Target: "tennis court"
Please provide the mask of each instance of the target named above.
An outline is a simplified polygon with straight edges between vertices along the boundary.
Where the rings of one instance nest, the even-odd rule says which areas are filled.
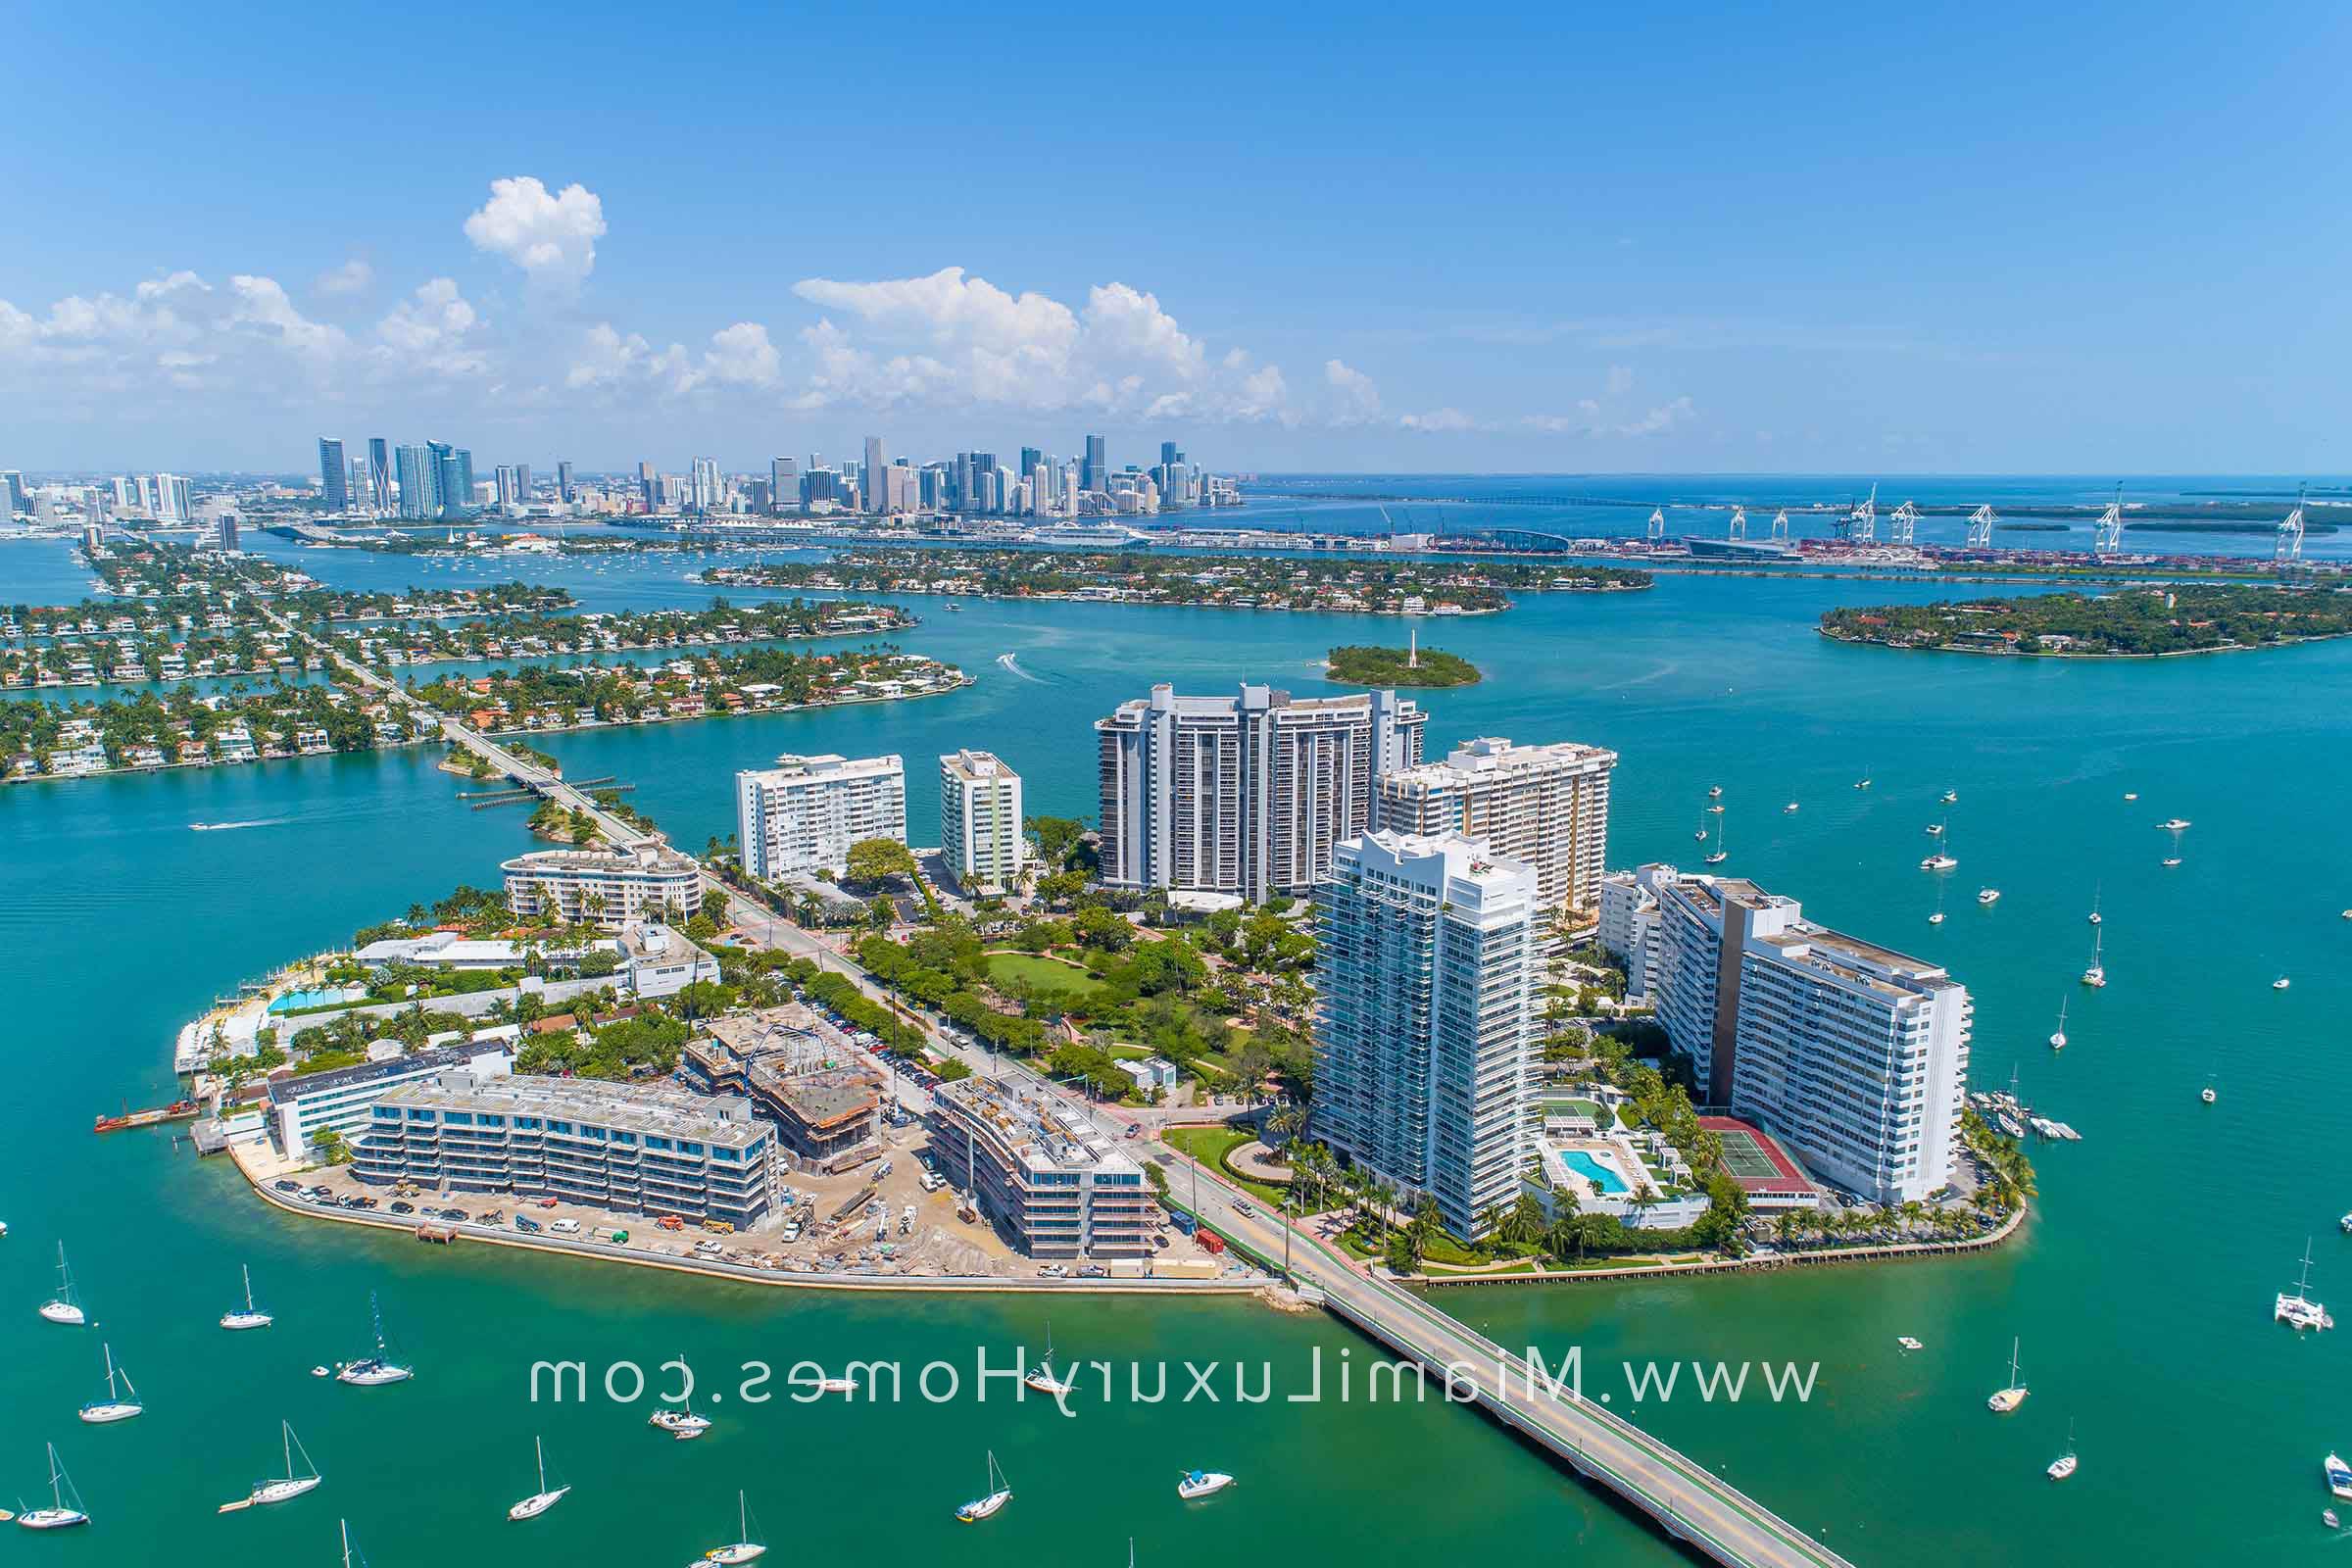
[[[1814,1189],[1772,1137],[1745,1123],[1730,1117],[1701,1116],[1700,1125],[1721,1139],[1725,1166],[1734,1180],[1748,1194],[1800,1194]]]

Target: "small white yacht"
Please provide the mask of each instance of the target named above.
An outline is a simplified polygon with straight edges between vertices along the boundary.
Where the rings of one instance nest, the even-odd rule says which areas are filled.
[[[2286,1323],[2297,1331],[2332,1329],[2333,1321],[2321,1304],[2308,1298],[2308,1276],[2312,1260],[2308,1240],[2301,1277],[2294,1292],[2278,1294],[2275,1305],[2275,1321]]]
[[[1785,805],[1784,809],[1785,813],[1794,813],[1798,811],[1800,808],[1798,802],[1792,800]]]
[[[2009,1381],[2007,1385],[1990,1396],[1987,1401],[1988,1408],[1995,1413],[2010,1413],[2022,1405],[2030,1392],[2019,1376],[2018,1342],[2013,1340],[2013,1350]]]
[[[653,1411],[648,1424],[669,1433],[680,1442],[702,1437],[711,1428],[711,1421],[688,1408],[679,1410],[663,1408]]]
[[[1929,923],[1938,925],[1945,922],[1946,916],[1943,910],[1939,909],[1929,915]]]
[[[1177,1490],[1180,1499],[1189,1501],[1208,1496],[1233,1485],[1235,1478],[1227,1474],[1197,1469],[1185,1473],[1180,1479]]]
[[[414,1369],[390,1359],[379,1307],[372,1292],[370,1300],[375,1342],[375,1353],[338,1366],[334,1374],[336,1380],[348,1385],[364,1387],[383,1386],[408,1380],[414,1376]]]
[[[2324,1471],[2330,1493],[2339,1499],[2352,1500],[2352,1470],[2335,1452],[2328,1452],[2324,1461]]]
[[[734,1543],[708,1550],[688,1568],[700,1568],[704,1565],[731,1565],[751,1562],[765,1554],[768,1547],[755,1539],[748,1519],[748,1502],[744,1494],[739,1489],[739,1537]]]
[[[855,1395],[858,1389],[858,1385],[855,1379],[846,1377],[820,1377],[815,1381],[814,1388],[817,1393],[823,1395]]]
[[[2200,1098],[2203,1103],[2212,1104],[2217,1102],[2218,1096],[2215,1088],[2209,1085],[2200,1091]]]
[[[2339,1218],[2339,1231],[2352,1236],[2352,1212],[2348,1212]]]
[[[2158,824],[2159,829],[2168,831],[2179,832],[2188,829],[2192,824],[2187,818],[2174,817]]]
[[[2271,987],[2275,990],[2283,990],[2288,989],[2290,982],[2288,977],[2282,975],[2274,980]]]
[[[242,1269],[244,1284],[244,1304],[242,1308],[233,1308],[220,1316],[220,1325],[223,1330],[244,1331],[266,1328],[274,1323],[271,1314],[256,1309],[251,1284],[249,1266]]]
[[[2137,792],[2125,792],[2123,799],[2127,802],[2136,802],[2139,798]]]
[[[957,1520],[964,1523],[978,1522],[993,1516],[1011,1500],[1012,1493],[991,1450],[987,1457],[987,1476],[989,1491],[981,1496],[960,1506],[956,1511]]]
[[[1922,869],[1934,871],[1943,871],[1953,869],[1959,863],[1955,858],[1944,852],[1938,851],[1923,858],[1919,864]]]
[[[86,1312],[78,1301],[71,1277],[62,1242],[58,1250],[58,1269],[61,1284],[59,1294],[38,1309],[41,1317],[50,1322],[64,1326],[84,1326],[87,1321]]]
[[[126,1374],[112,1361],[111,1345],[105,1347],[107,1392],[104,1397],[80,1406],[79,1419],[88,1424],[108,1424],[133,1418],[143,1413],[143,1404]]]
[[[538,1491],[510,1506],[508,1516],[511,1521],[523,1521],[539,1516],[559,1502],[571,1489],[566,1485],[549,1488],[542,1440],[535,1437],[534,1443],[538,1481]]]
[[[1981,906],[1989,906],[1998,902],[2002,895],[1997,888],[1987,887],[1980,890],[1977,899]]]
[[[1918,1351],[1925,1348],[1923,1343],[1915,1337],[1906,1335],[1898,1337],[1898,1345],[1904,1351]]]
[[[1925,831],[1930,837],[1941,837],[1945,831],[1945,824],[1939,821],[1926,825]]]
[[[291,1429],[290,1423],[281,1419],[281,1445],[285,1474],[255,1483],[246,1498],[221,1505],[218,1511],[224,1513],[256,1506],[266,1506],[285,1502],[313,1491],[322,1483],[322,1477]],[[303,1465],[298,1469],[292,1461],[297,1451],[303,1455]]]
[[[1940,803],[1945,805],[1956,804],[1958,798],[1956,790],[1947,789],[1940,797]]]
[[[53,1444],[47,1446],[53,1498],[51,1507],[27,1509],[16,1515],[16,1522],[23,1528],[44,1531],[87,1525],[89,1519]]]

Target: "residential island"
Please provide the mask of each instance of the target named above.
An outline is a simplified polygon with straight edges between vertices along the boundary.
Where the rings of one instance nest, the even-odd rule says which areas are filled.
[[[1819,631],[1832,639],[1905,649],[2036,657],[2084,658],[2150,658],[2278,647],[2352,634],[2352,591],[2331,587],[2289,588],[2265,586],[2183,585],[2090,594],[2067,592],[1912,606],[1886,605],[1834,610],[1821,616]]]

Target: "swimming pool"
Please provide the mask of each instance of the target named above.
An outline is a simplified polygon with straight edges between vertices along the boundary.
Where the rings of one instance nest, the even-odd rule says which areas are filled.
[[[283,1014],[309,1008],[353,1001],[368,995],[364,987],[342,987],[325,989],[290,992],[272,1001],[267,1010],[271,1013]]]
[[[1560,1157],[1572,1170],[1595,1183],[1602,1196],[1622,1196],[1629,1192],[1629,1187],[1616,1170],[1583,1150],[1560,1150]]]

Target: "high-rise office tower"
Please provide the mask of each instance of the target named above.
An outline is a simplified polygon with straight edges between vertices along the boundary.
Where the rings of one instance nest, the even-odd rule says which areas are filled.
[[[1646,986],[1674,1050],[1693,1059],[1703,1101],[1753,1120],[1784,1142],[1815,1174],[1882,1204],[1923,1200],[1950,1183],[1969,1057],[1974,1009],[1968,992],[1941,966],[1806,921],[1797,901],[1768,894],[1752,881],[1685,873],[1653,863],[1634,872],[1632,894],[1646,897],[1646,909],[1613,885],[1609,902],[1630,910],[1627,925],[1612,920],[1608,939],[1646,958]]]
[[[717,510],[721,496],[718,466],[714,459],[695,458],[692,463],[688,502],[693,510],[707,514]]]
[[[528,464],[516,465],[516,482],[519,500],[526,505],[531,498],[533,482],[532,470]]]
[[[573,465],[569,460],[560,460],[557,468],[557,481],[560,501],[567,504],[574,501]]]
[[[1014,471],[1017,478],[1028,478],[1035,467],[1045,459],[1041,449],[1023,446],[1020,450],[1018,465]]]
[[[520,495],[517,470],[514,466],[500,465],[494,468],[494,484],[497,504],[502,511],[511,512],[519,505]]]
[[[952,505],[958,512],[969,512],[975,510],[972,501],[973,466],[970,453],[958,452],[955,459]]]
[[[650,462],[641,460],[637,466],[640,498],[647,513],[658,512],[660,497],[657,473]]]
[[[1183,455],[1173,441],[1163,441],[1160,450],[1160,465],[1164,467],[1171,467],[1184,461]]]
[[[778,512],[791,512],[799,510],[801,499],[801,484],[796,460],[790,457],[779,456],[771,459],[770,486],[772,507]]]
[[[1431,1196],[1447,1230],[1465,1241],[1481,1234],[1489,1214],[1509,1208],[1518,1196],[1535,1070],[1533,1016],[1542,982],[1542,908],[1535,869],[1456,835],[1429,836],[1379,832],[1342,842],[1329,879],[1314,891],[1318,915],[1313,1135],[1406,1193]]]
[[[332,515],[350,511],[350,496],[348,488],[348,466],[342,439],[320,437],[318,441],[319,469],[322,483],[322,495],[326,511]]]
[[[1089,434],[1085,439],[1085,454],[1080,474],[1080,485],[1083,490],[1096,493],[1107,489],[1108,469],[1106,462],[1104,437],[1099,434]]]
[[[883,471],[888,466],[882,438],[868,435],[863,442],[863,462],[859,475],[860,489],[866,513],[880,513],[886,510],[886,482]]]
[[[1097,721],[1102,880],[1108,886],[1144,890],[1158,888],[1235,895],[1256,904],[1278,894],[1304,895],[1331,870],[1333,846],[1371,827],[1376,779],[1383,773],[1419,762],[1427,714],[1392,690],[1296,701],[1287,691],[1244,683],[1236,697],[1181,697],[1164,683]]]
[[[21,470],[0,470],[0,514],[13,514],[29,511],[25,482]]]
[[[394,474],[389,445],[385,437],[369,438],[368,446],[368,495],[370,508],[379,515],[390,515],[393,510],[393,496]]]
[[[398,514],[403,519],[416,520],[432,518],[439,510],[438,471],[434,454],[423,445],[401,445],[395,453],[398,490]]]
[[[1606,851],[1611,773],[1619,758],[1605,749],[1572,743],[1520,747],[1505,739],[1482,738],[1465,742],[1446,758],[1383,775],[1378,782],[1378,826],[1414,834],[1458,833],[1536,868],[1546,909],[1570,908],[1580,914],[1595,914]]]

